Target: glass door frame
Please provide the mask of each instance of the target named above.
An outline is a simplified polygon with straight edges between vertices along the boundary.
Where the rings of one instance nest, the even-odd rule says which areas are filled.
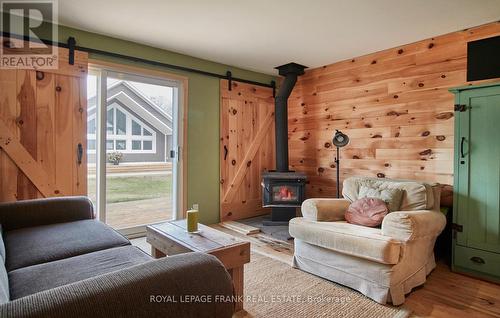
[[[184,217],[184,212],[187,206],[186,185],[187,176],[186,172],[187,160],[186,152],[187,96],[187,78],[177,75],[164,72],[99,61],[91,61],[89,65],[89,75],[97,75],[96,131],[96,210],[98,218],[101,222],[106,222],[106,167],[107,161],[106,144],[107,134],[106,130],[107,108],[101,105],[107,105],[107,78],[111,77],[157,85],[173,87],[173,106],[172,110],[173,124],[174,157],[172,159],[173,187],[172,219],[176,220]],[[134,237],[143,236],[146,232],[146,224],[117,230],[122,234],[128,237]]]

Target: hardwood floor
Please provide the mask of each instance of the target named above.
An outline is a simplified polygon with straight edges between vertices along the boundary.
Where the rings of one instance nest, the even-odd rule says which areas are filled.
[[[407,296],[404,306],[412,311],[412,317],[479,317],[500,317],[500,285],[488,282],[451,272],[446,264],[438,262],[437,268],[430,274],[425,285],[415,289]],[[278,241],[262,234],[245,235],[216,224],[211,227],[251,242],[251,250],[286,263],[291,264],[293,256],[293,244],[290,242]],[[145,243],[145,238],[133,239],[133,244],[138,246],[150,253],[149,244]]]
[[[451,272],[446,264],[438,262],[437,268],[430,274],[425,285],[415,289],[407,296],[404,306],[413,311],[412,317],[500,317],[500,285],[488,282]],[[213,227],[230,234],[251,242],[251,249],[267,256],[291,264],[293,255],[293,244],[289,242],[278,241],[261,234],[251,235],[244,235],[232,230],[214,224]]]

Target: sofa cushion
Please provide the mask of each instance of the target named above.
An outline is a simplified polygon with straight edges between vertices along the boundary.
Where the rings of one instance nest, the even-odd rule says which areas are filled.
[[[40,264],[22,268],[9,272],[10,290],[12,300],[45,290],[68,284],[107,273],[119,270],[150,261],[153,258],[135,246],[122,246],[85,254],[56,261]]]
[[[4,262],[0,262],[0,305],[8,302],[10,298],[8,276]]]
[[[4,238],[6,249],[6,267],[9,272],[19,268],[53,261],[100,250],[121,246],[130,245],[128,240],[108,226],[103,223],[96,220],[91,219],[72,222],[53,224],[19,229],[8,231],[4,233]]]
[[[3,231],[2,224],[0,224],[0,262],[5,263],[6,255],[5,246],[3,238]]]
[[[352,202],[358,199],[361,185],[381,190],[386,189],[399,189],[404,192],[400,208],[400,210],[405,211],[432,209],[434,205],[433,185],[423,182],[418,181],[400,180],[364,177],[351,177],[344,180],[342,193],[344,197]]]
[[[2,229],[1,223],[0,225],[0,304],[2,304],[8,302],[10,297],[9,294],[9,285],[7,273],[5,265],[5,248],[3,240]]]
[[[349,255],[358,257],[385,264],[397,264],[400,256],[401,243],[394,239],[383,235],[380,229],[350,224],[344,221],[330,222],[319,222],[303,219],[305,218],[295,218],[290,221],[289,231],[293,237],[314,245],[329,249]]]

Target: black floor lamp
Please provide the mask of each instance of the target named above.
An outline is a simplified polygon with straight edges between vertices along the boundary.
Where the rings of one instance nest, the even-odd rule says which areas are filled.
[[[349,142],[349,137],[337,129],[336,131],[332,141],[335,146],[336,146],[337,150],[337,154],[335,160],[336,167],[337,181],[337,198],[340,198],[340,166],[339,168],[340,162],[340,148],[346,146]]]

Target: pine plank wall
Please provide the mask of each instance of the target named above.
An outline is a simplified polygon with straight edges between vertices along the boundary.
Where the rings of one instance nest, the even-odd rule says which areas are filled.
[[[336,129],[340,129],[350,137],[350,144],[341,149],[341,181],[350,176],[366,176],[423,180],[445,184],[453,184],[453,173],[454,95],[448,92],[448,88],[472,84],[466,81],[466,66],[467,42],[500,35],[500,21],[489,24],[358,57],[307,71],[298,81],[289,100],[289,129],[290,169],[308,173],[307,197],[335,197],[336,169],[334,162],[335,148],[330,141]]]

